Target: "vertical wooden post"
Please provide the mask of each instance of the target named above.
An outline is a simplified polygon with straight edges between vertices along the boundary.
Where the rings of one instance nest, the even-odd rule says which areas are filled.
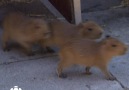
[[[78,23],[82,22],[81,9],[81,1],[79,0],[73,0],[74,10],[75,23],[76,24],[80,24]]]

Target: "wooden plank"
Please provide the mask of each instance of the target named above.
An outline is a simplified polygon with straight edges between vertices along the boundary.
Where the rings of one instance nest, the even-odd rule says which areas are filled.
[[[81,9],[81,1],[79,0],[73,0],[74,5],[73,3],[74,9],[74,13],[75,19],[75,23],[78,24],[81,22],[82,22]]]

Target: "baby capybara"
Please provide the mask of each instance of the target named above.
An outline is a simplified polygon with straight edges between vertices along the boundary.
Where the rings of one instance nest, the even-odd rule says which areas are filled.
[[[41,19],[31,18],[26,16],[22,13],[18,12],[12,12],[5,16],[4,20],[3,21],[3,30],[4,28],[2,40],[3,44],[3,50],[8,50],[8,42],[11,41],[15,42],[19,44],[24,48],[28,55],[31,55],[32,54],[31,50],[31,46],[35,43],[39,43],[39,42],[44,40],[45,39],[50,37],[51,35],[50,36],[50,31],[48,27],[46,22],[45,21]]]
[[[52,21],[48,23],[49,26],[51,30],[52,34],[52,36],[44,41],[43,40],[42,44],[44,47],[47,46],[55,46],[60,47],[66,43],[67,42],[71,41],[73,39],[87,38],[90,39],[96,39],[100,38],[103,32],[103,29],[96,23],[92,21],[88,21],[84,23],[81,23],[78,25],[71,24],[66,22],[58,21]]]
[[[66,74],[63,74],[62,71],[63,69],[72,65],[77,64],[87,66],[86,71],[90,72],[89,71],[90,67],[94,66],[97,67],[105,74],[106,78],[106,79],[110,80],[114,80],[115,78],[111,75],[107,69],[108,64],[114,56],[124,55],[127,50],[127,46],[125,44],[118,40],[112,37],[108,37],[100,41],[99,42],[87,39],[75,40],[71,42],[64,45],[61,49],[59,53],[60,59],[61,59],[58,65],[57,72],[59,77],[65,78],[66,76]]]

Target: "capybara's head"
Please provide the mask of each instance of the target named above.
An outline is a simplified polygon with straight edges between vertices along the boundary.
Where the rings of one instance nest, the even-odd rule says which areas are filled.
[[[81,36],[86,38],[93,39],[97,39],[101,37],[103,33],[103,29],[96,23],[92,21],[88,21],[84,23],[80,23],[78,26],[78,27],[80,31]]]
[[[33,26],[35,30],[39,31],[40,32],[36,32],[41,35],[42,32],[42,38],[46,39],[50,37],[51,37],[51,31],[48,26],[47,23],[46,21],[45,23],[45,21],[41,19],[42,20],[38,19],[36,20],[35,18],[34,23],[35,21],[35,25]]]
[[[117,56],[125,54],[128,48],[127,49],[127,45],[126,45],[122,42],[115,38],[108,36],[104,39],[103,39],[101,43],[102,43],[102,52],[106,54],[108,55],[106,56],[110,55],[108,56]]]

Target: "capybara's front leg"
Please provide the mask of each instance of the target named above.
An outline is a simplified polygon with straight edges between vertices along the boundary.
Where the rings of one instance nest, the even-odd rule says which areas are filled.
[[[58,65],[57,72],[58,77],[61,78],[67,78],[67,74],[62,73],[63,69],[63,67],[64,69],[66,65],[65,64],[63,61],[60,61]]]
[[[50,53],[55,53],[55,52],[52,48],[48,47],[46,47],[47,52]]]
[[[107,80],[116,80],[116,78],[110,74],[111,73],[107,70],[107,66],[106,65],[102,65],[98,67],[102,70],[101,71],[105,74]]]
[[[87,75],[91,75],[93,73],[90,72],[90,68],[92,67],[86,67],[85,70],[85,74]]]
[[[58,65],[57,72],[58,77],[63,78],[67,78],[67,74],[63,73],[62,74],[63,69],[68,67],[72,65],[72,64],[66,61],[61,60]]]
[[[2,45],[3,51],[10,51],[10,49],[8,45],[9,38],[8,35],[7,36],[4,32],[2,38]]]
[[[31,48],[31,44],[30,43],[22,42],[20,43],[21,45],[24,49],[24,52],[28,55],[26,56],[31,56],[36,55],[32,52]]]

